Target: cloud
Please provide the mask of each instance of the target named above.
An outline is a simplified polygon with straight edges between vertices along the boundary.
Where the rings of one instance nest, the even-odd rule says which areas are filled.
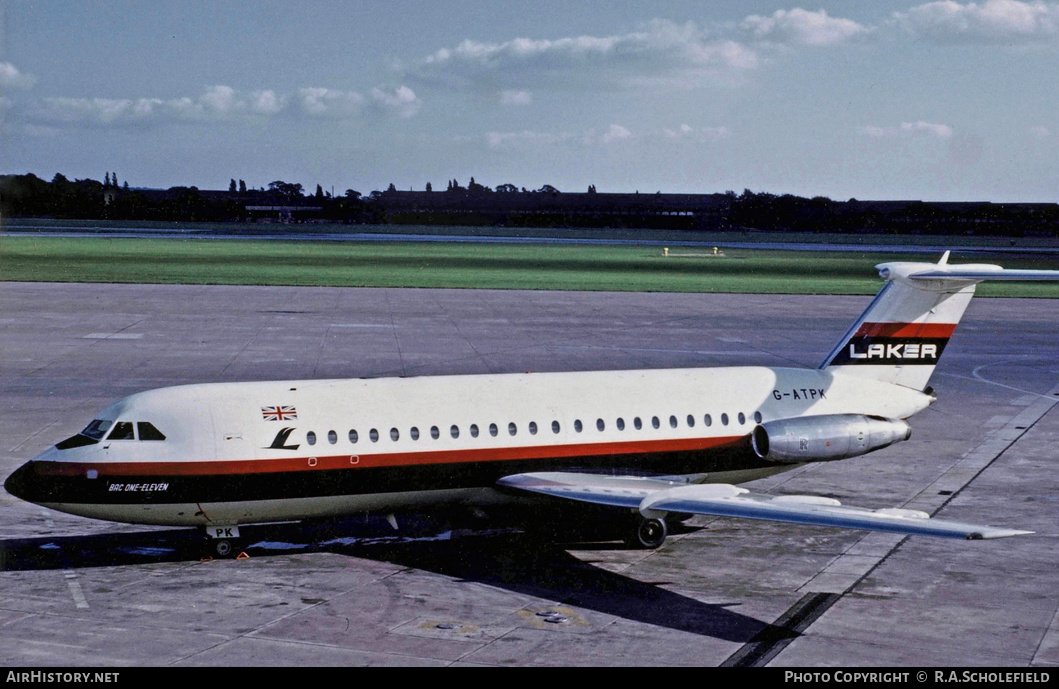
[[[146,98],[117,99],[48,97],[29,102],[22,108],[21,117],[30,125],[51,127],[78,126],[106,127],[139,126],[179,122],[241,122],[271,118],[283,115],[330,119],[349,119],[361,117],[368,108],[405,118],[414,115],[421,103],[412,90],[403,86],[391,90],[373,89],[369,98],[357,92],[314,87],[303,88],[291,95],[278,94],[271,90],[242,92],[226,85],[215,85],[206,88],[199,96],[170,99]]]
[[[953,137],[954,132],[949,126],[942,124],[929,123],[921,120],[916,122],[902,122],[899,127],[880,127],[868,125],[859,127],[857,131],[872,138],[894,138],[898,137],[905,138],[919,136],[942,139],[949,139]]]
[[[741,23],[741,27],[755,39],[774,43],[810,46],[824,46],[842,44],[867,35],[871,29],[852,20],[829,16],[823,9],[813,12],[798,8],[790,10],[778,10],[768,17],[756,15],[749,16]]]
[[[7,62],[0,62],[0,88],[28,88],[34,85],[35,81],[35,77],[23,73],[11,63]]]
[[[573,139],[573,135],[566,133],[555,134],[551,133],[524,130],[519,132],[488,132],[485,136],[487,145],[493,149],[511,148],[527,145],[533,147],[544,145],[552,145],[569,141]]]
[[[916,35],[934,39],[940,42],[969,42],[1006,44],[1052,42],[1059,39],[1059,4],[1040,2],[1024,2],[1017,0],[988,0],[982,4],[972,3],[962,4],[949,0],[927,3],[893,15],[895,21],[906,30]]]
[[[365,100],[363,96],[355,92],[337,90],[319,87],[307,87],[299,90],[297,96],[297,102],[300,112],[311,117],[334,118],[344,118],[356,116],[361,112]]]
[[[631,132],[624,127],[617,124],[611,124],[607,132],[602,135],[600,139],[601,143],[608,144],[618,141],[629,139],[633,136]]]
[[[716,141],[728,138],[732,132],[726,127],[722,126],[712,127],[694,128],[686,124],[681,124],[678,129],[663,128],[661,131],[662,136],[666,139],[674,141],[686,141],[701,142]]]
[[[532,101],[532,93],[522,90],[509,90],[502,90],[499,95],[499,102],[503,105],[529,105]]]
[[[1048,127],[1042,126],[1035,126],[1030,129],[1030,133],[1036,138],[1041,139],[1046,139],[1051,136],[1051,132]]]
[[[584,149],[589,149],[641,140],[654,145],[663,141],[674,142],[704,143],[720,141],[732,136],[729,128],[722,126],[694,128],[684,123],[675,129],[667,128],[646,130],[640,133],[636,133],[621,125],[613,123],[602,133],[596,129],[589,129],[576,133],[567,132],[555,133],[526,130],[515,132],[488,132],[484,137],[490,149],[529,148],[537,148],[545,146],[570,145]]]
[[[653,20],[638,31],[605,37],[583,36],[548,39],[517,38],[501,43],[488,43],[466,39],[453,48],[443,48],[426,57],[408,71],[409,76],[430,83],[482,87],[494,91],[513,91],[528,84],[557,89],[630,87],[669,82],[695,86],[707,80],[732,75],[758,67],[759,58],[753,50],[737,42],[710,38],[693,23],[678,24],[667,20]]]
[[[405,86],[399,86],[391,92],[385,91],[377,87],[372,89],[371,96],[377,108],[388,110],[399,117],[407,119],[417,113],[422,103],[413,90]]]

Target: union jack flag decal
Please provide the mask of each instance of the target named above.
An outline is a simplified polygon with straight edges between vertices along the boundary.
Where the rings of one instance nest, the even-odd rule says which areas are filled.
[[[267,421],[283,421],[297,419],[297,412],[295,406],[270,406],[261,408],[263,419]]]

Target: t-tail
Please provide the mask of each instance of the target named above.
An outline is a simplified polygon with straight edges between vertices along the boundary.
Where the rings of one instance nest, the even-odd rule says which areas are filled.
[[[947,250],[938,263],[906,262],[883,263],[876,266],[886,283],[875,298],[824,360],[819,368],[891,383],[924,391],[936,365],[974,293],[976,284],[984,280],[1059,280],[1059,270],[1009,270],[996,265],[981,264],[949,265]]]

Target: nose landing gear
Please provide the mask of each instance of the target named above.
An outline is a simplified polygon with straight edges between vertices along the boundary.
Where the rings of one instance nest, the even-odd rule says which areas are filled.
[[[234,558],[241,554],[242,541],[241,541],[238,527],[212,527],[206,527],[204,543],[204,556],[209,558],[226,559]]]

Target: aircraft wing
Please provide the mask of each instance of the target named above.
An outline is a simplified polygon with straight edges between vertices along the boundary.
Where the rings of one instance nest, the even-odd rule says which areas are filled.
[[[1032,532],[932,519],[926,512],[892,508],[874,510],[843,505],[837,500],[817,496],[757,494],[730,484],[690,484],[660,479],[608,476],[584,473],[540,472],[519,474],[502,478],[497,483],[503,487],[582,502],[635,509],[648,518],[663,516],[668,512],[674,512],[768,520],[805,524],[977,540],[1028,534]]]

